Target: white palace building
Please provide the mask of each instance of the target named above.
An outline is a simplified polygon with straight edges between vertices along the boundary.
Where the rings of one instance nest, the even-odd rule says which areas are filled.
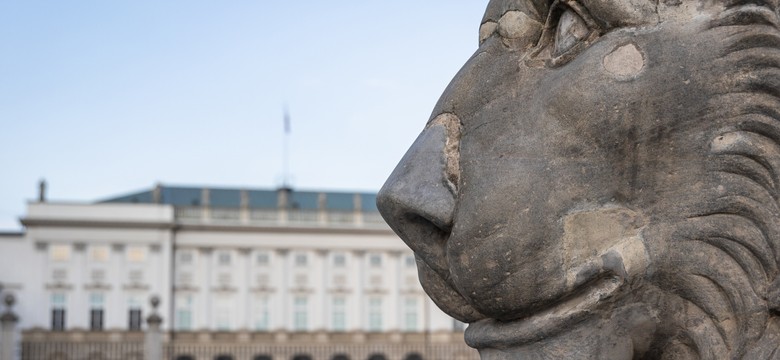
[[[26,214],[21,219],[24,232],[0,234],[0,293],[17,299],[12,308],[0,304],[0,312],[11,309],[18,317],[15,355],[22,360],[97,360],[142,359],[147,318],[153,311],[148,299],[159,296],[165,358],[173,360],[465,360],[479,357],[463,343],[463,325],[441,312],[425,295],[418,281],[414,255],[381,219],[375,205],[375,194],[360,193],[179,187],[158,185],[152,189],[93,203],[47,202],[42,189],[39,201],[29,203]]]

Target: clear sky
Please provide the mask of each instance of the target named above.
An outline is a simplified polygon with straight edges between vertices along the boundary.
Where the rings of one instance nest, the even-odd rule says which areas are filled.
[[[441,91],[477,47],[479,23],[488,0],[361,1],[171,0],[8,0],[0,2],[0,199],[0,230],[18,230],[18,218],[24,214],[26,201],[36,198],[38,179],[47,179],[51,201],[90,201],[151,187],[155,184],[271,188],[282,184],[283,110],[286,103],[291,116],[290,165],[294,189],[376,191],[424,125]]]

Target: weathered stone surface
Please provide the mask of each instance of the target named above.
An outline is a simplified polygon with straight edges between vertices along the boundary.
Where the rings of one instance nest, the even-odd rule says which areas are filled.
[[[422,285],[440,308],[469,325],[465,341],[488,359],[780,359],[780,281],[778,262],[780,243],[780,44],[778,1],[718,0],[492,0],[479,30],[480,47],[443,93],[427,126],[380,191],[377,204],[388,223],[416,253]]]

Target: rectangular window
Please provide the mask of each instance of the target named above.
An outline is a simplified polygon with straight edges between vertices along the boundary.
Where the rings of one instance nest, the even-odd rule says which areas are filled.
[[[296,296],[294,299],[293,315],[294,323],[293,327],[295,331],[306,331],[308,326],[308,309],[307,298],[302,296]]]
[[[270,263],[270,257],[268,253],[264,252],[260,252],[256,254],[256,264],[259,266],[268,266]]]
[[[377,332],[382,331],[382,298],[370,298],[368,305],[368,331]]]
[[[346,256],[342,253],[337,253],[333,255],[333,266],[336,267],[344,267],[346,264]]]
[[[381,267],[382,263],[382,258],[381,254],[371,254],[369,257],[369,263],[371,267]]]
[[[176,305],[175,320],[175,326],[176,330],[186,331],[192,330],[192,315],[193,301],[192,296],[185,296],[180,298]]]
[[[101,293],[91,293],[90,296],[90,329],[93,331],[98,331],[103,330],[104,316],[104,295]]]
[[[70,251],[71,249],[69,245],[50,245],[50,260],[55,261],[62,262],[70,260]]]
[[[233,306],[232,297],[228,296],[219,296],[214,299],[215,303],[214,316],[214,325],[217,330],[222,331],[228,331],[232,330],[232,322]]]
[[[131,331],[140,331],[142,327],[142,309],[140,299],[136,296],[132,296],[128,298],[128,329]]]
[[[129,309],[129,322],[128,329],[131,331],[140,331],[142,327],[142,310],[138,309]]]
[[[453,331],[458,332],[464,332],[466,327],[466,324],[458,320],[454,319],[453,320]]]
[[[294,256],[295,265],[301,267],[307,266],[308,262],[308,259],[307,254],[303,253],[299,253]]]
[[[66,298],[65,294],[61,293],[52,293],[51,296],[52,322],[52,331],[64,331],[66,324]]]
[[[140,263],[146,261],[146,247],[140,246],[131,246],[127,248],[127,261],[133,263]]]
[[[231,253],[226,251],[222,251],[217,254],[218,265],[223,266],[229,266],[231,263]]]
[[[90,245],[89,258],[92,262],[107,262],[109,259],[109,245],[95,245],[91,246]]]
[[[418,331],[418,310],[417,299],[413,298],[406,298],[404,306],[404,330],[412,332],[414,331]]]
[[[255,330],[260,331],[268,331],[270,327],[270,323],[269,300],[268,296],[260,296],[256,298],[255,312]]]
[[[333,297],[332,308],[332,331],[346,331],[346,301],[344,297]]]
[[[416,260],[414,255],[406,255],[404,260],[406,268],[416,268]]]

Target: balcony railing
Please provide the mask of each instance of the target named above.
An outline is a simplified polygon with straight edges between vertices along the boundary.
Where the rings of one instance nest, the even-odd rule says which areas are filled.
[[[387,229],[388,227],[378,212],[341,211],[325,210],[277,209],[222,208],[206,207],[175,207],[175,217],[178,222],[185,224],[202,224],[248,226],[284,226],[307,227],[355,228],[380,229]]]

